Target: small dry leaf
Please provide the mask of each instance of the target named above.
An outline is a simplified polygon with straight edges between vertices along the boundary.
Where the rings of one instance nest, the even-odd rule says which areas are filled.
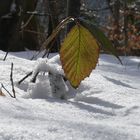
[[[5,95],[0,89],[0,96],[5,96]]]

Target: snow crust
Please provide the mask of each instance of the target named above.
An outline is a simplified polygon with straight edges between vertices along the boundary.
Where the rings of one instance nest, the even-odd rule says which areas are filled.
[[[63,100],[52,98],[50,85],[47,73],[46,75],[40,74],[37,79],[36,83],[30,83],[31,77],[27,78],[20,86],[15,83],[32,70],[39,64],[38,69],[44,70],[44,62],[48,61],[58,69],[58,71],[63,73],[58,55],[51,55],[51,59],[33,61],[26,59],[32,57],[33,52],[10,53],[8,56],[6,61],[2,61],[5,53],[0,50],[0,81],[12,94],[10,79],[10,70],[11,62],[14,63],[13,77],[14,79],[17,98],[15,99],[10,98],[8,94],[2,89],[2,90],[6,95],[6,97],[0,97],[0,140],[54,140],[58,139],[65,140],[140,140],[140,134],[139,132],[140,128],[140,70],[139,65],[140,61],[140,57],[122,57],[123,65],[122,65],[113,57],[109,55],[101,55],[100,58],[99,63],[95,70],[91,73],[90,77],[86,78],[76,90],[71,87],[67,81],[67,85],[69,89],[68,94],[68,100]]]

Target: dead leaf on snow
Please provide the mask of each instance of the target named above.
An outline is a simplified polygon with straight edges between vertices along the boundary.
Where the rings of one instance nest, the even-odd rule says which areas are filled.
[[[0,89],[0,96],[5,96],[5,95]]]

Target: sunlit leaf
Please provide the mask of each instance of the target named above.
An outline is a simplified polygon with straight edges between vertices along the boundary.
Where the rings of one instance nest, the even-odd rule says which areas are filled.
[[[110,53],[116,57],[120,62],[122,65],[122,62],[117,53],[117,51],[114,46],[113,46],[111,42],[108,38],[107,36],[106,38],[106,36],[96,25],[91,23],[89,20],[81,19],[80,20],[82,25],[88,29],[89,29],[92,34],[98,41],[100,43],[103,50]]]
[[[62,64],[66,77],[74,88],[77,88],[82,80],[89,75],[94,68],[95,68],[98,61],[99,53],[99,47],[96,41],[96,40],[88,30],[84,27],[78,24],[79,25],[75,25],[68,34],[63,43],[60,50],[60,56]]]

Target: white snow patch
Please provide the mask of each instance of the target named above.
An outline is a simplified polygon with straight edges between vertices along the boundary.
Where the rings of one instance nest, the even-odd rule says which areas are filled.
[[[138,66],[140,61],[140,57],[123,57],[121,58],[124,64],[122,67],[115,58],[109,55],[101,55],[100,57],[99,64],[89,77],[82,82],[78,89],[73,89],[67,81],[67,86],[69,89],[68,94],[72,95],[67,101],[54,98],[51,94],[51,90],[48,75],[46,72],[45,76],[42,72],[38,77],[36,83],[30,83],[31,77],[28,78],[20,85],[15,86],[17,99],[12,99],[2,88],[2,90],[6,95],[6,97],[0,97],[0,140],[54,140],[58,139],[65,140],[133,140],[140,140],[140,134],[139,132],[140,128],[140,69]],[[42,70],[54,70],[52,69],[54,65],[59,70],[55,71],[61,73],[61,63],[58,55],[55,56],[48,59],[49,66],[43,66],[46,64],[46,60],[31,61],[26,59],[32,57],[33,52],[10,53],[5,61],[1,61],[4,57],[5,53],[0,50],[0,83],[3,83],[6,88],[12,93],[11,88],[11,83],[9,79],[11,62],[14,62],[13,79],[15,83],[31,71],[39,64],[37,69]]]

